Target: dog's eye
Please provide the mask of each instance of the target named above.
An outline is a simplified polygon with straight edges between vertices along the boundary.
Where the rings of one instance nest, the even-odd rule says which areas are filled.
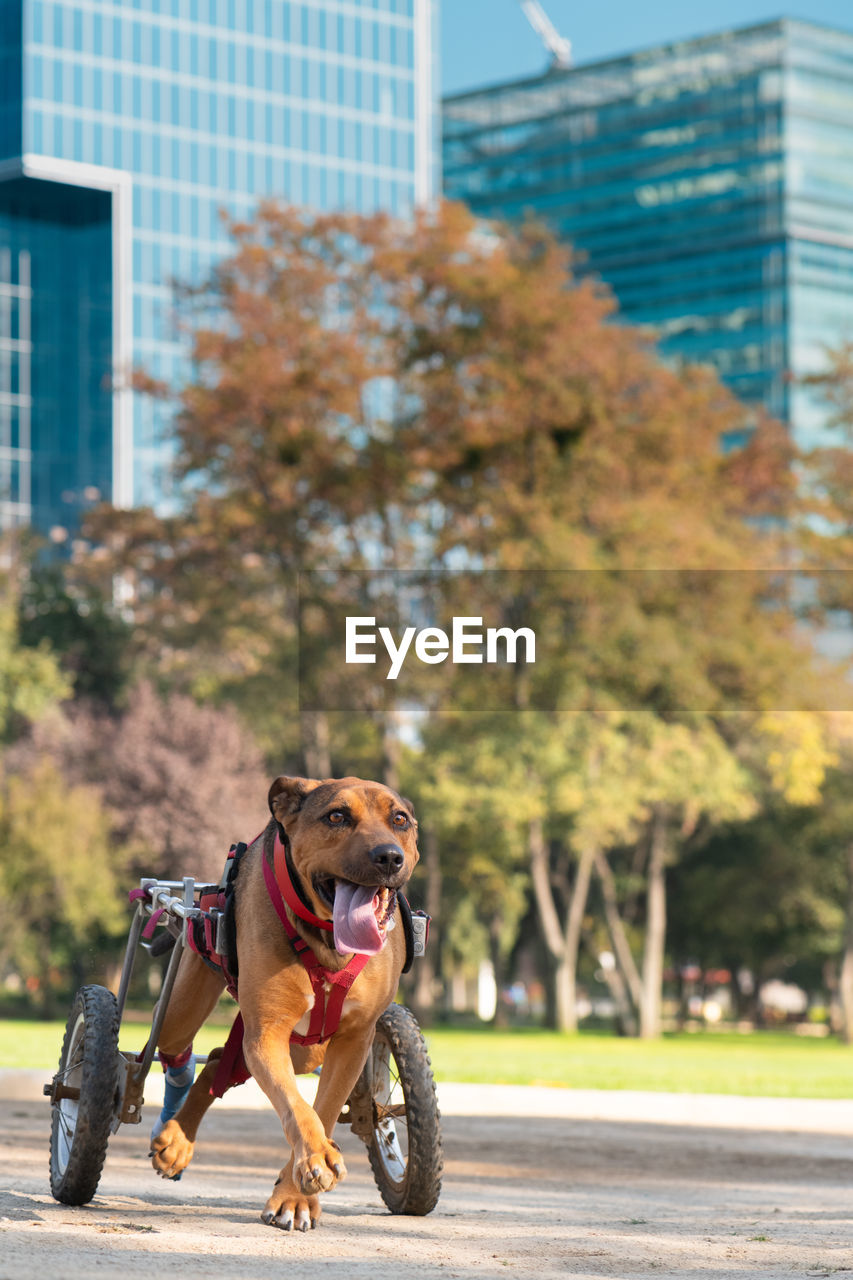
[[[409,817],[402,811],[398,811],[394,813],[392,820],[394,826],[400,828],[406,828],[409,824]]]
[[[335,826],[343,825],[346,819],[345,813],[341,810],[333,810],[326,815],[326,819],[329,824]]]

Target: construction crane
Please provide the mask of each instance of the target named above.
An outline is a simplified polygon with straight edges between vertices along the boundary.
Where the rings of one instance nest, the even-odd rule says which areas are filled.
[[[561,36],[545,12],[539,0],[520,0],[521,6],[528,20],[543,42],[553,59],[552,65],[559,68],[568,68],[571,64],[571,41]]]

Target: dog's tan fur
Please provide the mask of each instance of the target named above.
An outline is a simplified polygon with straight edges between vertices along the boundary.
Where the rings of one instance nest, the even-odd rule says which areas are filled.
[[[288,834],[294,866],[319,918],[331,919],[331,911],[313,887],[312,876],[334,876],[364,884],[383,883],[395,889],[404,886],[417,862],[416,823],[409,804],[384,785],[351,777],[326,781],[281,777],[273,783],[268,797],[273,820],[245,854],[235,886],[240,1007],[245,1024],[244,1053],[248,1067],[276,1110],[292,1152],[263,1211],[264,1219],[276,1225],[313,1225],[321,1214],[317,1193],[330,1190],[345,1174],[343,1158],[333,1139],[334,1126],[367,1058],[378,1017],[394,997],[405,960],[405,937],[398,919],[379,954],[372,956],[347,995],[338,1030],[327,1043],[311,1047],[290,1044],[290,1036],[314,1003],[308,974],[292,949],[264,885],[262,858],[270,858],[278,820]],[[224,982],[188,949],[182,957],[158,1045],[162,1053],[176,1056],[187,1047],[217,1004]],[[158,1172],[173,1178],[191,1162],[198,1127],[212,1100],[209,1093],[221,1051],[217,1049],[199,1075],[182,1108],[153,1141],[153,1162]],[[332,935],[300,921],[288,908],[289,918],[326,968],[337,971],[350,959],[334,951]],[[405,855],[400,872],[380,878],[369,856],[371,848],[392,841]],[[323,1065],[314,1108],[298,1092],[295,1076]],[[329,826],[328,813],[340,805],[349,813],[344,827]],[[408,826],[401,827],[400,812],[407,816]]]

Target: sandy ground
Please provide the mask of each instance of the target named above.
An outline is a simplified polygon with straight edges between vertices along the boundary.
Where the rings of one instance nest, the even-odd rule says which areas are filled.
[[[47,1186],[48,1103],[22,1099],[0,1099],[0,1280],[79,1280],[83,1277],[147,1277],[166,1271],[182,1278],[315,1280],[329,1266],[345,1280],[399,1280],[399,1276],[485,1278],[636,1277],[853,1276],[853,1111],[850,1104],[444,1086],[443,1101],[446,1167],[443,1197],[427,1219],[392,1217],[379,1199],[361,1144],[342,1131],[350,1177],[327,1198],[319,1230],[294,1236],[261,1225],[258,1214],[281,1162],[282,1140],[273,1114],[258,1107],[226,1107],[201,1135],[195,1163],[176,1185],[157,1179],[148,1168],[146,1129],[125,1127],[113,1138],[97,1197],[85,1208],[71,1209],[53,1202]]]

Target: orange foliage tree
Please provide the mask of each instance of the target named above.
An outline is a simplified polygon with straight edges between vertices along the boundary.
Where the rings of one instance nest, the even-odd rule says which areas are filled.
[[[608,848],[621,839],[646,850],[636,865],[648,876],[646,953],[641,976],[627,968],[624,985],[645,988],[640,1011],[648,1035],[659,1027],[667,867],[700,818],[714,820],[713,786],[692,797],[676,762],[719,760],[727,778],[751,767],[747,741],[762,714],[780,705],[814,705],[820,692],[796,683],[805,668],[780,592],[762,571],[786,563],[786,519],[792,503],[791,450],[782,429],[737,402],[708,370],[666,368],[638,332],[614,322],[612,299],[594,283],[573,278],[570,252],[534,226],[510,233],[481,227],[460,205],[444,204],[404,224],[382,216],[314,215],[264,204],[254,223],[231,226],[236,248],[204,289],[187,295],[195,378],[177,392],[142,379],[145,390],[174,400],[180,512],[164,520],[149,510],[102,510],[91,516],[76,572],[122,583],[132,598],[140,655],[149,670],[202,696],[236,699],[272,755],[295,751],[297,574],[318,571],[490,569],[529,575],[511,608],[530,611],[546,635],[567,604],[565,576],[530,577],[531,570],[591,572],[580,602],[569,600],[577,626],[570,653],[554,634],[543,665],[507,674],[500,696],[520,715],[539,707],[604,716],[634,708],[647,717],[629,740],[631,751],[661,751],[671,785],[652,785],[631,812],[595,831],[591,809],[555,799],[555,776],[585,777],[613,744],[573,739],[552,716],[544,739],[576,743],[557,768],[528,750],[520,785],[544,799],[524,812],[524,837],[501,854],[531,879],[546,944],[554,1025],[572,1026],[576,956],[593,871],[609,886]],[[433,712],[428,747],[476,787],[470,743],[477,739],[477,696],[456,684],[450,700],[423,694]],[[302,715],[305,768],[321,772],[378,756],[348,716]],[[422,755],[413,775],[448,846],[441,776],[425,778]],[[470,572],[463,592],[472,613],[487,600],[486,578]],[[457,861],[470,857],[478,830],[463,813],[458,826]],[[747,431],[748,445],[727,456],[719,446],[723,434]],[[486,718],[481,726],[506,756],[521,718],[503,741]],[[499,894],[491,892],[474,909],[499,914]],[[677,725],[693,737],[665,746],[663,734]],[[385,765],[400,768],[385,732]],[[347,599],[363,613],[365,597],[357,590]],[[772,620],[762,604],[776,593]],[[388,710],[384,693],[370,709]]]

